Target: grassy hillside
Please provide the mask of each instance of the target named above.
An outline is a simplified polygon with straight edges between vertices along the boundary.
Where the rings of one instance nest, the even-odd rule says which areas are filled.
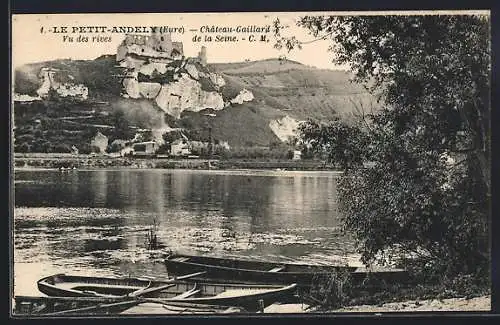
[[[235,74],[239,75],[244,74],[256,74],[254,73],[263,74],[282,72],[291,70],[306,69],[311,69],[311,68],[300,63],[295,61],[290,60],[268,59],[266,60],[252,61],[246,62],[222,64],[214,64],[212,65],[216,70],[223,71],[228,74]]]
[[[368,109],[374,102],[373,98],[361,87],[350,82],[350,74],[343,71],[324,70],[311,67],[292,61],[269,59],[259,61],[232,63],[209,64],[208,69],[223,75],[226,84],[221,91],[223,98],[228,101],[237,96],[243,88],[250,90],[255,97],[253,101],[240,104],[233,104],[219,112],[208,122],[203,113],[184,112],[180,120],[166,118],[171,127],[183,127],[207,136],[208,128],[207,123],[211,123],[213,139],[228,141],[231,146],[266,146],[279,140],[269,127],[269,121],[288,115],[300,120],[311,118],[326,121],[337,115],[348,116],[361,104]],[[62,80],[85,84],[89,90],[89,103],[85,104],[88,110],[95,109],[93,101],[107,102],[98,109],[112,111],[119,109],[124,110],[132,125],[154,124],[160,117],[156,103],[147,100],[139,101],[121,97],[121,69],[117,68],[114,55],[106,55],[93,60],[58,60],[25,65],[15,71],[15,93],[34,95],[41,84],[39,74],[41,67],[52,67],[64,72],[58,75]],[[63,116],[73,115],[67,112],[82,110],[73,102],[53,104],[44,102],[44,110],[27,118],[15,118],[22,129],[24,121],[49,118],[55,120]],[[59,142],[69,145],[74,142],[69,139],[65,139],[66,135],[77,135],[71,129],[70,122],[60,123],[43,123],[62,130],[44,133],[46,139],[54,137]],[[107,124],[99,114],[95,124]],[[22,114],[22,105],[16,105],[15,114]],[[19,134],[30,137],[29,127]],[[78,134],[88,137],[82,128]]]
[[[246,62],[230,64],[213,64],[213,68],[220,72],[228,82],[251,90],[260,102],[279,110],[286,114],[301,120],[309,118],[321,120],[327,120],[336,115],[347,116],[356,110],[356,106],[362,105],[365,109],[371,106],[376,106],[374,98],[362,87],[349,81],[351,76],[348,72],[312,68],[293,61],[282,61],[274,59],[254,62]]]
[[[249,146],[267,146],[271,143],[280,141],[268,126],[270,120],[282,116],[280,112],[273,108],[251,103],[245,103],[241,105],[236,105],[228,107],[221,111],[215,113],[216,117],[208,117],[202,114],[207,112],[196,113],[190,112],[183,112],[181,119],[177,122],[177,126],[196,131],[200,135],[203,140],[209,139],[208,130],[211,126],[213,139],[228,141],[230,145],[234,147]]]

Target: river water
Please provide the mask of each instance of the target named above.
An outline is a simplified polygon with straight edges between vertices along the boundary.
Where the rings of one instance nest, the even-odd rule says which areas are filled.
[[[351,238],[341,233],[337,205],[336,187],[339,174],[332,172],[258,171],[201,171],[196,170],[122,169],[118,170],[15,170],[14,249],[14,295],[40,295],[35,284],[39,278],[56,273],[111,276],[149,276],[161,279],[166,277],[165,268],[161,261],[161,252],[147,250],[147,233],[154,221],[158,224],[157,239],[168,250],[183,253],[317,263],[340,263],[359,264]]]

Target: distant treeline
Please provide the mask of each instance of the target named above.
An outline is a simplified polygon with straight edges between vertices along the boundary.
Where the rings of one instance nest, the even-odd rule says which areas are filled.
[[[75,168],[79,169],[86,168],[147,168],[170,169],[221,169],[225,170],[232,169],[268,169],[273,170],[277,169],[286,170],[333,170],[336,168],[331,164],[325,164],[324,162],[313,160],[304,161],[288,160],[269,160],[267,161],[244,159],[210,160],[206,159],[163,159],[157,158],[143,159],[125,158],[94,157],[79,155],[74,157],[62,156],[55,154],[45,154],[45,156],[40,154],[16,154],[13,165],[17,168],[35,168],[70,169]]]

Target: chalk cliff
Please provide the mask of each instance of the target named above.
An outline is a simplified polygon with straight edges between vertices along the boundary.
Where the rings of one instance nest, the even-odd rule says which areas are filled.
[[[70,97],[85,100],[88,98],[88,89],[85,85],[81,84],[76,84],[70,81],[66,82],[59,81],[60,77],[60,70],[51,68],[42,68],[39,73],[39,77],[42,81],[40,88],[36,91],[38,95],[42,98],[48,98],[50,90],[54,90],[60,97]],[[64,77],[71,80],[74,78],[70,75],[64,75]]]
[[[158,106],[166,113],[178,119],[183,111],[187,111],[198,112],[204,109],[209,109],[220,110],[225,107],[224,100],[219,90],[225,83],[223,77],[209,71],[200,66],[185,60],[159,64],[158,62],[150,63],[145,62],[141,65],[137,65],[129,70],[128,74],[123,81],[124,96],[135,99],[144,98],[154,100]]]
[[[273,120],[269,122],[269,127],[279,139],[283,142],[288,141],[292,137],[296,137],[298,134],[298,130],[300,123],[302,122],[287,115],[281,118]]]
[[[225,84],[224,77],[212,72],[206,66],[206,48],[202,49],[197,58],[187,58],[183,57],[182,43],[172,42],[170,35],[152,35],[148,37],[127,35],[124,41],[120,44],[116,58],[120,67],[125,68],[127,72],[123,82],[123,97],[138,99],[143,98],[153,100],[166,114],[178,119],[184,111],[198,112],[205,109],[221,110],[227,106],[221,93],[221,89]],[[235,103],[240,103],[251,100],[247,92],[241,95],[236,99]]]

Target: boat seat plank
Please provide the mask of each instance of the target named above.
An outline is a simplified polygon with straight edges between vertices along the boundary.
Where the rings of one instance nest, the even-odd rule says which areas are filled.
[[[181,299],[188,298],[200,292],[200,290],[191,290],[183,293],[172,298],[173,299]]]
[[[172,259],[173,261],[184,262],[188,261],[191,258],[185,257],[177,257]]]
[[[238,297],[246,295],[261,294],[265,293],[272,290],[266,289],[230,289],[222,292],[215,296],[217,298],[223,298]]]
[[[267,272],[279,272],[284,270],[286,268],[284,267],[276,267],[272,269]]]
[[[127,288],[135,290],[144,289],[144,286],[121,285],[113,284],[90,283],[82,282],[69,282],[67,283],[63,283],[57,284],[57,287],[59,287],[63,289],[71,289],[80,287],[84,287],[88,286],[98,288]]]

